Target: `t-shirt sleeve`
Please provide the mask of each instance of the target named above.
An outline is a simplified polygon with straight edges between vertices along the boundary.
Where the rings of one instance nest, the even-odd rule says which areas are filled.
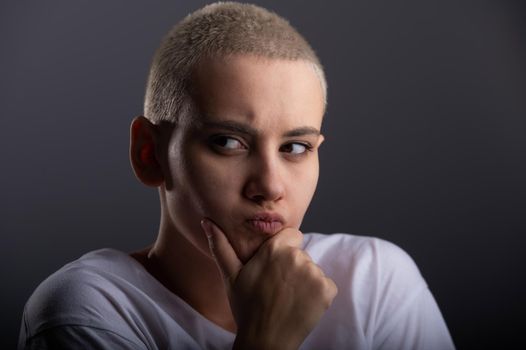
[[[406,350],[404,349],[443,350],[455,349],[445,322],[434,298],[413,259],[403,250],[394,244],[378,238],[344,234],[335,234],[327,236],[316,234],[309,234],[304,241],[306,250],[311,257],[338,286],[338,294],[318,325],[305,341],[304,348],[335,349]]]
[[[446,350],[455,348],[444,320],[436,302],[428,287],[415,263],[408,254],[394,244],[377,239],[376,245],[378,262],[379,284],[377,291],[377,317],[373,344],[373,348],[382,350],[401,349],[407,349]]]
[[[448,330],[435,301],[427,287],[412,302],[405,310],[401,310],[397,322],[393,322],[391,326],[390,332],[380,339],[383,341],[374,348],[381,350],[402,349],[446,350],[455,348],[452,341]]]
[[[96,349],[105,350],[144,349],[146,348],[114,332],[104,329],[86,326],[66,325],[68,326],[59,326],[44,330],[29,338],[20,337],[19,350],[68,349]]]
[[[26,304],[24,310],[19,338],[18,349],[136,349],[145,348],[144,344],[124,318],[127,314],[126,308],[119,300],[126,300],[112,284],[100,275],[88,269],[78,269],[74,268],[54,274],[39,285]]]

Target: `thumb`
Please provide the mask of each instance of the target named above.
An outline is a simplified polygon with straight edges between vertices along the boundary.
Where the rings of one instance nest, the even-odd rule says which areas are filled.
[[[227,238],[221,229],[212,221],[209,219],[205,218],[201,221],[201,225],[207,237],[211,254],[215,261],[224,279],[230,284],[234,282],[239,272],[243,266],[242,264]]]

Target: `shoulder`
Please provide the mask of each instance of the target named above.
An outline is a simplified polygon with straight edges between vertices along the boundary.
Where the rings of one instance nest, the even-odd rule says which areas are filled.
[[[116,349],[145,348],[174,348],[177,343],[178,348],[197,348],[196,343],[182,326],[189,323],[186,310],[186,305],[155,279],[133,258],[125,253],[109,249],[104,249],[89,253],[66,265],[50,276],[38,286],[26,304],[19,339],[19,348],[93,348]]]
[[[420,272],[413,259],[400,247],[388,241],[375,237],[336,233],[328,235],[316,233],[305,234],[304,247],[313,260],[329,272],[346,272],[358,277],[376,276],[382,279],[390,279],[394,277],[400,283],[420,284],[424,282]]]
[[[305,249],[316,263],[320,266],[326,275],[332,279],[338,287],[337,303],[353,307],[361,315],[383,315],[387,318],[395,313],[395,309],[402,309],[412,304],[419,298],[428,291],[428,287],[417,266],[411,257],[402,249],[393,243],[378,238],[345,234],[336,234],[328,235],[312,234],[306,236]]]
[[[133,261],[124,253],[110,249],[103,249],[97,251],[93,251],[66,265],[51,275],[39,285],[28,300],[24,309],[24,317],[26,336],[30,337],[38,333],[54,327],[72,325],[113,329],[115,318],[120,317],[115,311],[115,299],[126,300],[118,297],[125,292],[129,283],[129,276],[133,276]]]
[[[352,329],[356,337],[363,337],[364,344],[373,344],[375,348],[405,348],[450,349],[454,348],[446,326],[439,309],[426,283],[413,259],[402,249],[393,243],[378,238],[345,234],[324,235],[316,234],[305,234],[304,247],[311,257],[338,286],[338,293],[328,312],[328,319],[338,322],[348,329]],[[329,324],[323,331],[331,331]]]

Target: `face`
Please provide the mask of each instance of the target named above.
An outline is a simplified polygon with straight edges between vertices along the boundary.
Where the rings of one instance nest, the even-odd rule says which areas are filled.
[[[201,218],[208,217],[222,228],[241,261],[246,263],[264,241],[285,227],[299,228],[315,190],[319,173],[318,148],[323,140],[320,130],[324,111],[324,99],[320,81],[311,64],[303,61],[280,60],[249,56],[232,56],[228,58],[202,61],[192,76],[194,100],[199,110],[193,121],[174,127],[168,145],[167,166],[164,190],[166,195],[165,212],[177,234],[181,234],[207,256],[209,249],[200,225]]]

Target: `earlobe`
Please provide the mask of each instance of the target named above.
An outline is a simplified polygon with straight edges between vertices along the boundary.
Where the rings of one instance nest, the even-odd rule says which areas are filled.
[[[156,147],[159,141],[155,127],[156,126],[143,116],[138,116],[132,121],[130,129],[130,161],[135,174],[138,179],[147,186],[158,187],[164,182],[164,178],[160,162],[156,153]]]

